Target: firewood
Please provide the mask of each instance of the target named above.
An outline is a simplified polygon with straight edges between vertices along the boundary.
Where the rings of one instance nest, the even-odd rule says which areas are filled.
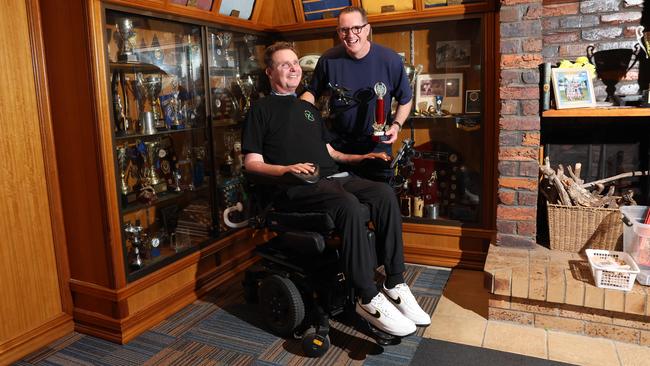
[[[577,178],[576,182],[580,184],[583,184],[584,182],[585,181],[580,178],[581,172],[581,162],[580,164],[579,162],[575,164],[575,168],[574,171],[575,175]]]
[[[546,161],[545,164],[540,166],[540,170],[548,180],[556,188],[559,199],[559,202],[563,205],[572,206],[571,200],[568,194],[556,172],[550,168],[550,163],[546,164]]]
[[[593,207],[594,202],[596,198],[592,196],[590,192],[579,186],[580,185],[571,179],[566,179],[563,181],[566,185],[566,189],[569,195],[573,202],[576,206]]]
[[[580,184],[584,183],[579,177],[579,175],[574,173],[574,172],[573,168],[569,165],[567,168],[569,175],[573,180],[575,183]],[[579,163],[575,164],[578,165]],[[579,170],[578,171],[579,173]]]
[[[630,177],[643,176],[649,175],[649,171],[645,170],[647,171],[638,171],[622,173],[614,176],[582,184],[583,189],[584,188],[589,188],[593,187],[597,184],[602,183],[606,183],[621,179]]]

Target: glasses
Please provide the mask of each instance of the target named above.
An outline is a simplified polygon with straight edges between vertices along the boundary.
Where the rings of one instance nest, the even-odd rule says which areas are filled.
[[[369,23],[366,23],[360,26],[355,26],[348,28],[336,28],[337,32],[341,35],[345,35],[350,33],[351,32],[356,35],[360,34],[363,29]]]

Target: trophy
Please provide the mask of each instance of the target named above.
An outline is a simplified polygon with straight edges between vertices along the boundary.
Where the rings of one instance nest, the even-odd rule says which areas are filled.
[[[637,63],[640,50],[639,44],[635,44],[634,49],[611,49],[594,52],[594,45],[587,46],[587,55],[591,63],[595,65],[597,74],[606,86],[607,97],[604,101],[612,103],[616,101],[615,95],[616,85],[620,80],[624,78],[628,71]],[[635,56],[631,64],[630,62],[633,55]]]
[[[173,75],[171,82],[172,94],[170,102],[171,118],[171,129],[179,129],[183,128],[183,125],[179,119],[179,115],[181,111],[181,101],[179,97],[180,94],[179,81],[177,77]]]
[[[192,157],[192,148],[186,144],[182,149],[181,158],[176,164],[176,170],[174,173],[174,177],[177,191],[184,190],[194,190],[195,188],[193,181],[193,177],[194,171]]]
[[[225,67],[233,68],[235,65],[234,59],[229,53],[229,49],[232,39],[232,33],[228,32],[223,32],[218,35],[218,38],[220,35],[222,48],[223,50],[225,63]]]
[[[140,92],[145,98],[150,107],[154,124],[154,130],[159,129],[163,129],[166,127],[162,118],[162,116],[159,98],[162,88],[162,78],[158,75],[147,75],[144,79],[142,73],[137,73],[138,87],[140,88]]]
[[[167,189],[166,182],[160,178],[157,171],[158,155],[160,151],[160,143],[157,141],[148,141],[143,143],[146,147],[145,174],[145,178],[150,186],[157,192],[165,191]]]
[[[387,88],[385,84],[381,82],[377,82],[374,86],[374,91],[377,96],[376,106],[375,111],[375,123],[372,124],[373,130],[373,135],[372,139],[376,142],[385,141],[388,139],[385,133],[385,118],[384,101],[383,97],[387,94]]]
[[[435,107],[434,114],[437,116],[443,116],[444,114],[443,109],[442,111],[443,97],[442,95],[435,95]]]
[[[259,67],[255,49],[257,38],[255,35],[246,34],[243,38],[245,44],[247,48],[247,52],[248,56],[244,62],[244,64],[242,68],[244,73],[251,73],[255,71],[260,68]]]
[[[640,25],[635,30],[637,41],[640,46],[643,50],[645,52],[646,58],[650,58],[650,32],[645,32],[644,30],[644,26]]]
[[[118,46],[118,62],[136,63],[139,62],[138,56],[134,53],[135,43],[135,38],[136,34],[134,29],[132,20],[128,18],[119,18],[116,24],[116,35]]]
[[[127,174],[127,155],[126,146],[117,146],[117,156],[120,178],[120,188],[122,195],[126,195],[132,191],[131,187],[128,185],[126,176]]]
[[[242,99],[238,104],[240,114],[242,117],[247,113],[250,108],[251,104],[251,99],[254,89],[254,83],[252,77],[248,76],[244,79],[241,78],[239,74],[237,74],[236,79],[236,83],[240,90]]]
[[[144,266],[144,262],[142,257],[142,253],[144,249],[143,228],[140,224],[139,220],[136,220],[136,224],[127,223],[124,227],[124,231],[126,234],[126,240],[131,243],[129,254],[129,265],[132,270],[138,270]]]

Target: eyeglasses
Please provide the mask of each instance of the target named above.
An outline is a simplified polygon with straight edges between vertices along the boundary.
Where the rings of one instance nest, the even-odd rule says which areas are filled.
[[[351,32],[356,35],[360,34],[363,29],[369,23],[366,23],[360,26],[355,26],[348,28],[336,28],[337,32],[341,35],[345,35],[350,33]]]

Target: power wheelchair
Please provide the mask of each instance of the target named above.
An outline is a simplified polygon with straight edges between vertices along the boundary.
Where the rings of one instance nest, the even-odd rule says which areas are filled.
[[[272,332],[285,338],[292,337],[302,340],[302,349],[308,357],[321,357],[330,346],[329,332],[330,328],[329,319],[333,317],[349,321],[353,319],[360,322],[358,329],[373,337],[380,346],[400,343],[401,338],[386,333],[374,327],[357,316],[354,309],[355,301],[354,289],[346,281],[339,260],[340,243],[333,220],[328,214],[316,212],[283,212],[272,208],[273,198],[264,193],[265,188],[287,184],[313,184],[319,177],[296,174],[287,174],[282,177],[272,177],[244,172],[257,212],[250,221],[251,225],[258,228],[265,228],[275,233],[275,237],[256,248],[255,253],[263,259],[246,271],[243,283],[246,302],[257,303],[265,323]],[[371,246],[377,263],[374,232],[368,228],[366,245]],[[366,221],[370,222],[370,213],[367,207],[364,211]]]

